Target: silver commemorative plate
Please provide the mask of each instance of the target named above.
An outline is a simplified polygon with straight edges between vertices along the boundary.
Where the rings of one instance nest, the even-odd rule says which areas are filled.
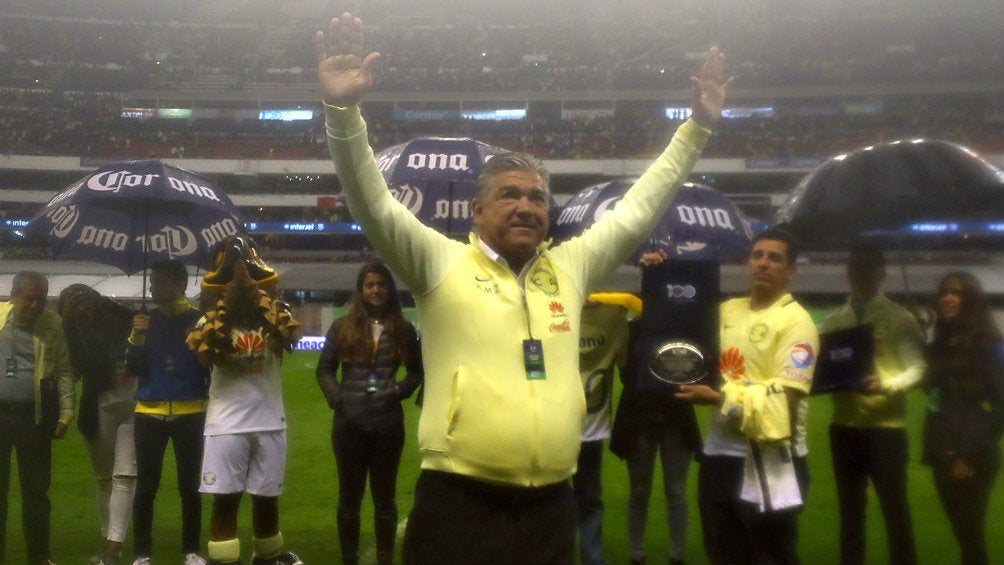
[[[704,354],[696,344],[688,341],[677,340],[664,343],[655,349],[648,363],[648,369],[651,374],[658,379],[671,384],[691,384],[700,380],[707,374]]]

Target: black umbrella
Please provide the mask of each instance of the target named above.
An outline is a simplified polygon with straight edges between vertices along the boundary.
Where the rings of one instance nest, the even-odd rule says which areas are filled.
[[[55,195],[30,221],[27,229],[43,237],[52,249],[54,258],[60,257],[89,260],[117,267],[127,274],[144,273],[143,295],[145,300],[145,269],[148,264],[161,259],[177,259],[186,264],[207,268],[212,266],[211,250],[216,243],[231,235],[245,233],[243,221],[237,209],[223,191],[211,181],[195,173],[154,160],[115,163],[101,167]]]
[[[778,211],[777,222],[786,224],[811,249],[846,249],[851,240],[863,236],[889,241],[900,247],[937,246],[948,243],[966,243],[991,239],[1004,242],[996,226],[1004,222],[1004,174],[971,150],[951,142],[919,139],[877,144],[831,158],[805,176]]]

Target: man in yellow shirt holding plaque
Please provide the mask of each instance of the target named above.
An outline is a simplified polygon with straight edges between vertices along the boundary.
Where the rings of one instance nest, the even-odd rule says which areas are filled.
[[[677,398],[715,406],[706,436],[700,466],[698,491],[705,550],[712,565],[735,565],[747,563],[797,564],[797,520],[808,484],[806,429],[807,400],[819,344],[817,331],[810,317],[787,290],[794,275],[799,243],[784,229],[773,228],[756,235],[747,264],[751,285],[749,296],[725,301],[720,309],[721,390],[704,385],[681,385]]]

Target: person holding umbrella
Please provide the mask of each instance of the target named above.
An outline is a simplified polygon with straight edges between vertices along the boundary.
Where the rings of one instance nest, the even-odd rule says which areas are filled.
[[[858,390],[833,392],[833,417],[829,432],[834,474],[840,513],[839,535],[842,565],[861,565],[865,556],[865,511],[868,481],[872,483],[879,501],[888,534],[889,564],[894,565],[914,565],[917,559],[907,494],[908,439],[905,427],[907,408],[907,393],[920,382],[925,366],[923,356],[924,334],[910,312],[882,294],[881,288],[886,276],[885,256],[880,249],[868,244],[857,244],[850,250],[846,271],[851,290],[847,303],[830,314],[821,325],[821,333],[863,326],[872,326],[875,352],[873,373],[865,376]]]
[[[149,565],[152,552],[154,501],[160,482],[164,454],[168,441],[172,442],[176,461],[178,488],[181,499],[182,549],[185,565],[205,565],[205,560],[199,555],[201,524],[201,502],[199,487],[208,386],[208,372],[185,344],[188,331],[202,315],[201,311],[191,306],[185,294],[188,283],[188,271],[179,260],[162,260],[151,265],[150,294],[156,306],[148,313],[135,314],[126,352],[126,368],[129,373],[138,376],[137,402],[134,426],[137,466],[137,483],[133,509],[135,558],[134,565]]]
[[[979,281],[969,272],[952,272],[940,281],[935,308],[937,316],[932,340],[927,349],[928,366],[924,378],[924,386],[928,394],[927,417],[924,425],[922,462],[931,467],[935,486],[960,548],[961,562],[967,565],[984,565],[988,563],[985,520],[992,487],[1001,467],[999,443],[1004,427],[1004,359],[1002,355],[1003,339]]]
[[[358,104],[372,85],[372,69],[380,54],[363,52],[362,21],[347,13],[330,21],[329,35],[314,35],[329,147],[350,211],[380,255],[415,295],[423,331],[424,401],[418,430],[422,466],[405,535],[403,557],[408,565],[496,562],[526,565],[573,562],[575,542],[575,503],[569,483],[580,449],[584,398],[577,360],[581,308],[589,292],[616,269],[649,232],[685,180],[721,114],[725,93],[733,81],[724,78],[724,57],[712,47],[697,78],[693,77],[693,118],[680,127],[670,145],[616,208],[584,235],[550,249],[544,241],[548,226],[549,176],[541,161],[527,154],[507,153],[494,156],[479,173],[471,206],[475,229],[468,246],[424,226],[388,192],[370,147]]]

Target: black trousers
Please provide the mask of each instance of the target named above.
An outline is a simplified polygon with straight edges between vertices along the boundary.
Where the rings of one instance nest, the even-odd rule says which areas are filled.
[[[839,537],[841,554],[840,565],[862,565],[865,560],[865,510],[867,499],[867,488],[869,479],[874,487],[885,522],[889,549],[888,564],[893,565],[914,565],[917,561],[907,493],[908,436],[903,428],[856,428],[832,425],[829,431],[834,474],[839,504],[840,522]]]
[[[740,457],[714,456],[702,456],[699,472],[698,496],[705,550],[711,565],[796,565],[800,563],[797,553],[798,536],[797,519],[802,507],[770,512],[760,512],[754,504],[744,501],[740,497],[742,487],[744,459]],[[803,500],[807,495],[809,477],[806,459],[796,457],[793,462]]]
[[[416,486],[414,507],[409,517],[404,543],[403,565],[572,565],[574,561],[576,522],[576,507],[572,489],[567,481],[538,488],[513,487],[492,485],[459,475],[433,471],[422,471]]]
[[[181,553],[198,552],[200,548],[201,514],[201,499],[199,490],[204,441],[205,412],[176,416],[171,419],[163,419],[145,414],[136,414],[134,435],[136,446],[137,470],[137,483],[133,507],[134,541],[135,555],[140,556],[150,556],[152,549],[152,528],[155,499],[162,474],[163,458],[169,439],[173,446],[175,456],[178,488],[181,502],[182,534]]]
[[[21,495],[21,519],[28,560],[32,564],[45,561],[51,556],[49,551],[51,504],[48,494],[51,481],[51,454],[52,430],[42,428],[34,424],[34,406],[30,404],[12,404],[0,403],[0,563],[6,556],[7,522],[12,451],[17,454],[19,482]]]
[[[951,477],[949,465],[932,467],[935,486],[951,525],[954,534],[959,544],[962,565],[985,565],[989,563],[986,542],[986,515],[992,489],[998,470],[996,466],[992,469],[981,469],[970,479],[958,480]]]
[[[378,563],[384,565],[392,562],[397,527],[398,511],[396,500],[396,480],[405,437],[403,423],[384,430],[363,430],[341,421],[336,417],[332,430],[331,440],[338,470],[339,494],[337,513],[337,525],[343,565],[357,565],[359,558],[360,513],[368,476],[373,503]]]

